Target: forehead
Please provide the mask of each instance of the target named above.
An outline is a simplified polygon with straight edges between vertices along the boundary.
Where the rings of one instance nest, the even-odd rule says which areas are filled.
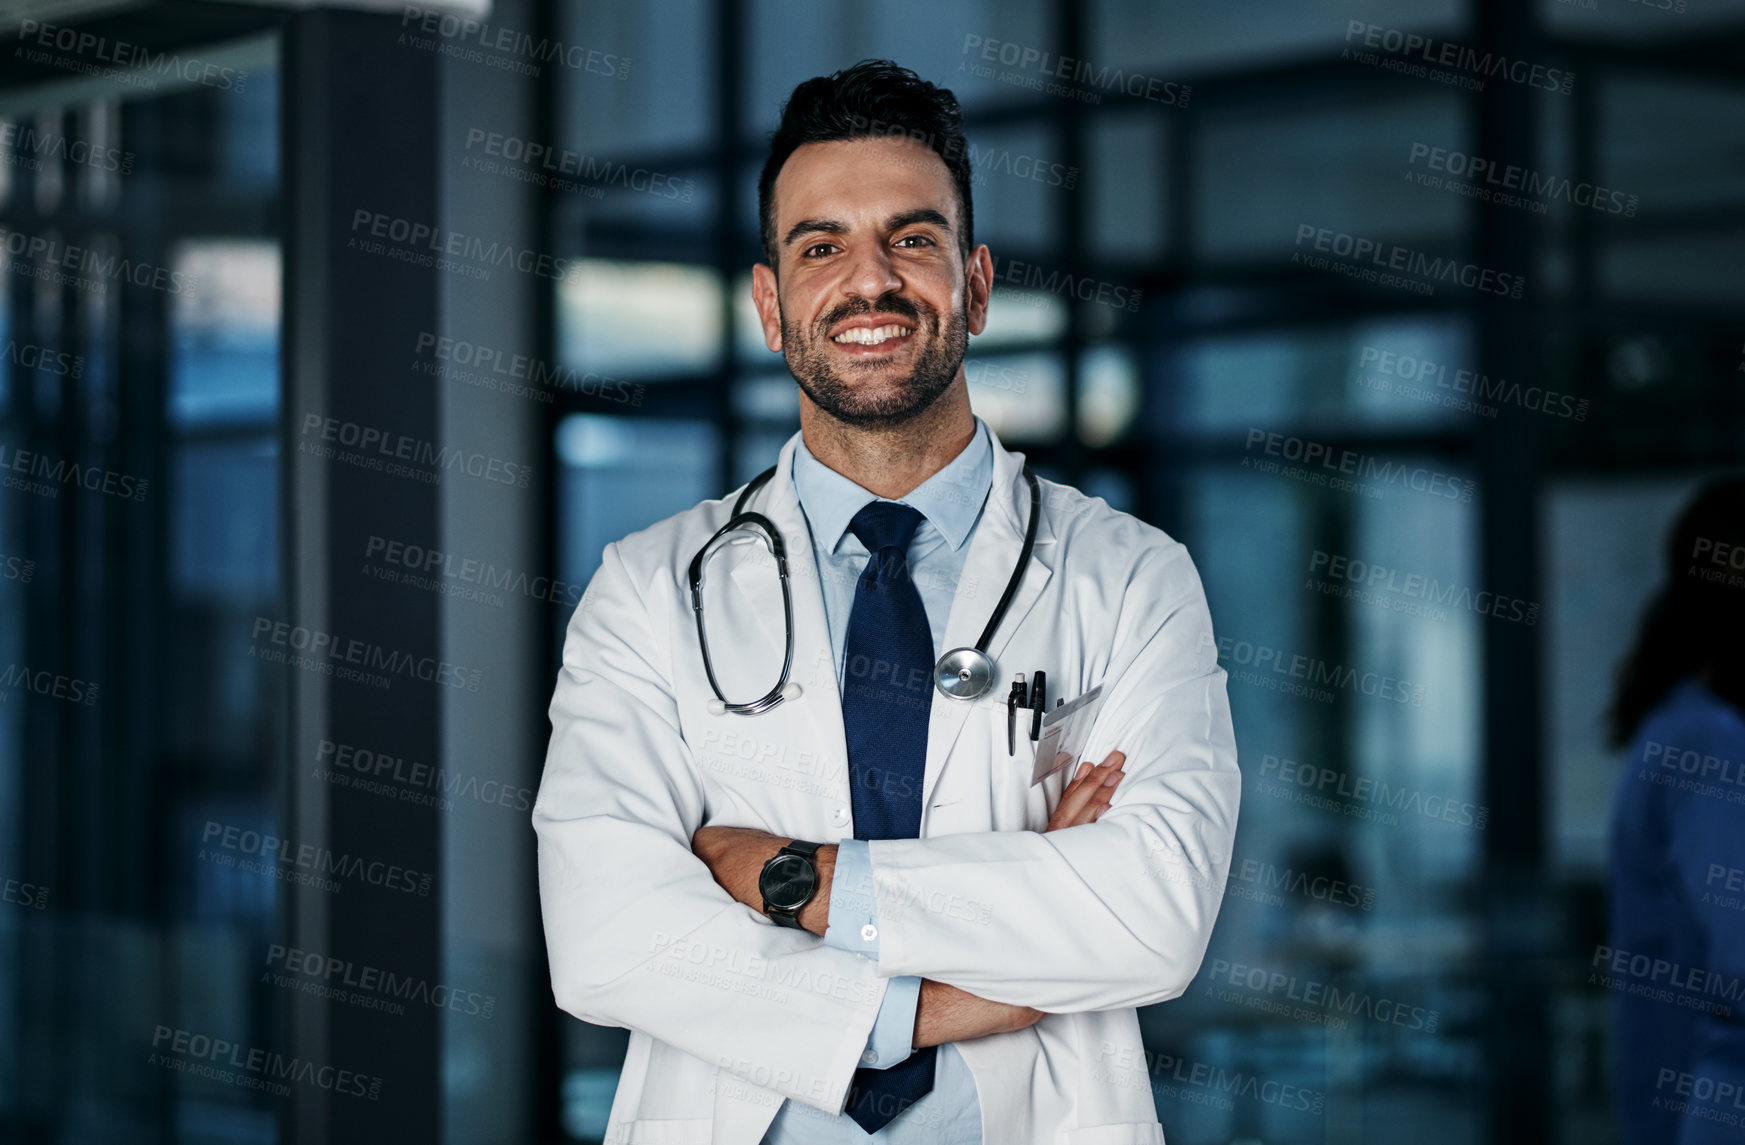
[[[961,226],[953,181],[945,163],[929,146],[905,137],[877,137],[803,144],[784,162],[772,190],[779,242],[784,227],[800,219],[832,219],[852,224],[880,220],[896,211],[916,207],[934,207]]]

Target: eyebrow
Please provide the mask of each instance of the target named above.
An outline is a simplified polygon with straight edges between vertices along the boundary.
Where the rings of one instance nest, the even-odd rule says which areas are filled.
[[[917,208],[893,214],[886,220],[885,229],[894,231],[913,224],[928,223],[949,234],[952,229],[945,215],[934,208]],[[790,245],[803,235],[812,233],[842,235],[849,233],[849,226],[841,221],[821,218],[802,220],[793,226],[782,241],[784,246]]]

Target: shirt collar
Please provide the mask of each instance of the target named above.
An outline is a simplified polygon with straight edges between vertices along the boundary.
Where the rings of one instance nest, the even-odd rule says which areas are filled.
[[[970,443],[950,462],[898,501],[919,510],[955,551],[965,543],[979,515],[992,484],[992,448],[986,425],[976,416],[976,429]],[[867,504],[881,498],[816,459],[800,436],[793,455],[793,479],[800,502],[814,535],[827,551],[834,552],[852,519]]]

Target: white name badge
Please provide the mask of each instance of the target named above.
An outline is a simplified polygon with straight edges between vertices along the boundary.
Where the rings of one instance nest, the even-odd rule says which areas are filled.
[[[1088,741],[1089,733],[1101,704],[1102,689],[1101,684],[1071,701],[1058,706],[1043,716],[1033,770],[1032,787],[1062,768],[1076,765]]]

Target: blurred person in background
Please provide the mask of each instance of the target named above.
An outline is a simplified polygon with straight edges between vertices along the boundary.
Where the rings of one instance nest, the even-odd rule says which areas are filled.
[[[1609,714],[1611,746],[1631,749],[1612,817],[1609,965],[1647,965],[1649,972],[1624,974],[1617,993],[1616,1073],[1623,1139],[1627,1144],[1737,1142],[1745,1131],[1745,1019],[1738,990],[1745,981],[1745,479],[1706,484],[1677,520],[1665,550],[1665,583],[1651,603],[1619,672]]]

